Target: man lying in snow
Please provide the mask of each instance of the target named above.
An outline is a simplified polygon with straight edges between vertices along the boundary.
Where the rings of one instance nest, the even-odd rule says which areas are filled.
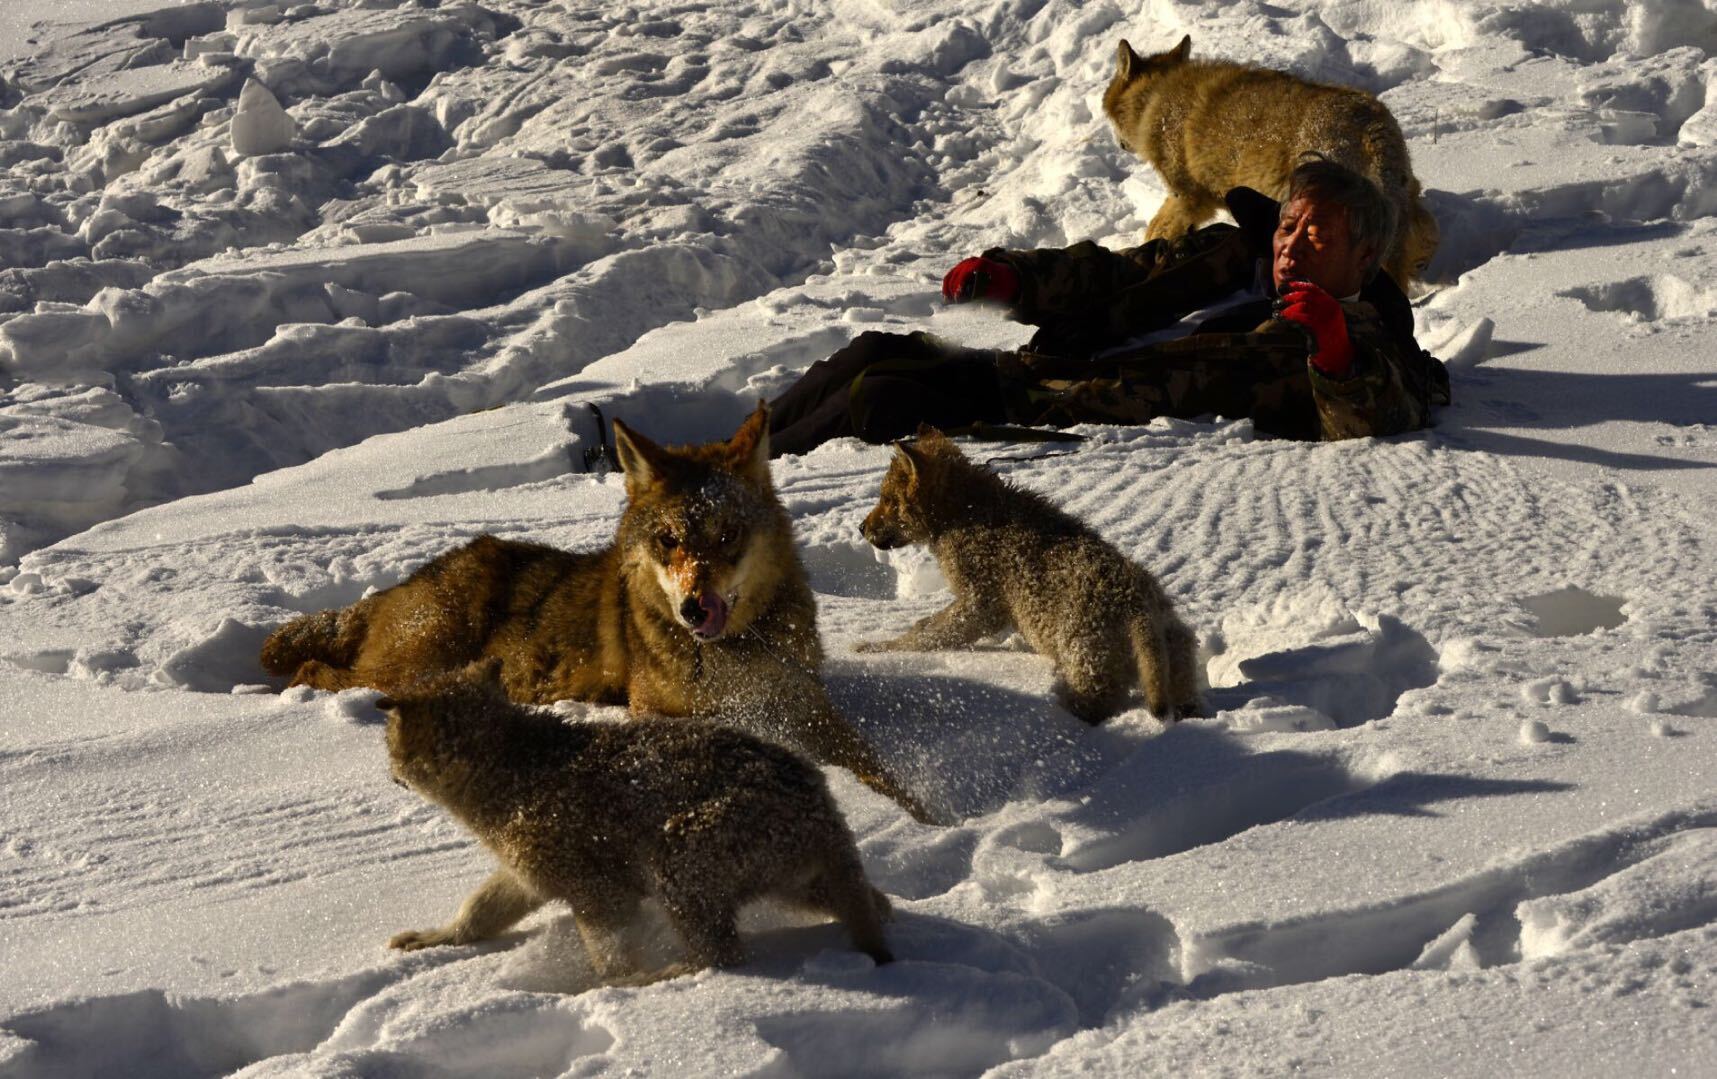
[[[1088,241],[1065,249],[991,250],[957,264],[942,282],[946,302],[999,302],[1018,320],[1041,327],[1023,350],[995,352],[956,348],[927,334],[865,333],[808,372],[771,404],[771,453],[802,453],[831,438],[853,435],[877,444],[909,435],[924,421],[949,431],[997,423],[1062,426],[1093,422],[1142,423],[1158,416],[1252,418],[1259,432],[1309,441],[1393,434],[1427,426],[1432,405],[1449,403],[1449,381],[1441,363],[1417,346],[1407,299],[1377,264],[1392,235],[1392,208],[1367,178],[1318,156],[1312,154],[1291,174],[1287,201],[1281,205],[1246,187],[1226,195],[1237,225],[1213,224],[1180,238],[1114,252]]]

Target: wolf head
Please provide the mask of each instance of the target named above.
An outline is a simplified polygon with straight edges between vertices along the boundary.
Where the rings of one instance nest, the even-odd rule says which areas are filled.
[[[460,669],[425,675],[376,700],[375,707],[388,716],[386,739],[393,779],[439,801],[456,794],[472,778],[473,764],[486,756],[481,743],[493,736],[497,728],[494,716],[512,710],[499,683],[502,660],[493,657],[472,663]]]
[[[1148,57],[1142,57],[1134,51],[1129,42],[1124,39],[1118,45],[1116,70],[1104,95],[1103,107],[1121,144],[1134,153],[1144,157],[1144,147],[1135,144],[1143,134],[1139,119],[1149,105],[1155,84],[1162,75],[1187,62],[1191,46],[1190,35],[1186,35],[1174,49]]]
[[[766,604],[793,558],[788,520],[773,490],[768,464],[767,407],[761,404],[727,441],[680,447],[662,447],[615,420],[614,429],[616,454],[626,477],[628,504],[618,532],[623,561],[639,586],[640,599],[703,642],[741,632]]]
[[[930,541],[934,536],[943,498],[941,494],[944,480],[951,470],[971,467],[957,446],[933,426],[921,425],[914,441],[896,443],[896,453],[883,480],[878,502],[864,520],[861,530],[866,540],[879,549],[886,550]]]

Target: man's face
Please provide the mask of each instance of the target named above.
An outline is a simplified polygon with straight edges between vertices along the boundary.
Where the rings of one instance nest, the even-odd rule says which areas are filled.
[[[1347,297],[1358,292],[1364,282],[1364,271],[1375,252],[1371,244],[1356,247],[1351,240],[1349,214],[1344,206],[1316,198],[1315,193],[1306,193],[1284,204],[1272,242],[1272,279],[1279,294],[1290,280],[1305,279],[1338,298]]]

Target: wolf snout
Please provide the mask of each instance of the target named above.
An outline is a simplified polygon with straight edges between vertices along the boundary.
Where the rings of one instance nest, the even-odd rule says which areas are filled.
[[[886,550],[901,546],[901,540],[893,531],[882,525],[875,523],[868,516],[861,526],[861,533],[864,539],[877,549]]]
[[[688,595],[682,603],[679,612],[681,618],[695,635],[703,639],[714,639],[724,631],[730,608],[725,598],[715,591],[708,591],[698,595]]]

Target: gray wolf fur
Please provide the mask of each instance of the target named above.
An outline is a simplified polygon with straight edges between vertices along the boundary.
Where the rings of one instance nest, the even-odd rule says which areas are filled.
[[[389,946],[406,950],[493,938],[551,899],[568,903],[597,973],[606,980],[644,982],[690,970],[741,963],[743,955],[735,919],[740,906],[767,897],[831,916],[844,924],[855,947],[882,964],[892,960],[881,930],[890,905],[866,880],[854,841],[817,768],[778,745],[717,725],[667,718],[640,719],[630,723],[569,722],[510,703],[493,681],[501,661],[491,659],[469,671],[435,676],[377,703],[388,714],[387,745],[394,776],[448,810],[497,856],[501,864],[444,927],[398,933]],[[646,897],[658,899],[686,949],[687,961],[658,972],[641,972],[623,934]]]
[[[1019,488],[970,461],[935,428],[921,427],[917,441],[898,443],[877,504],[863,522],[863,536],[880,549],[927,542],[956,598],[947,608],[923,619],[896,639],[859,645],[859,651],[926,650],[960,647],[1013,626],[1034,649],[1054,662],[1067,708],[1086,722],[1096,724],[1120,710],[1134,685],[1141,685],[1151,714],[1164,719],[1198,714],[1199,698],[1195,663],[1196,640],[1155,578],[1083,524],[1036,494]]]
[[[584,553],[486,536],[434,558],[400,584],[345,607],[298,618],[275,631],[261,647],[262,666],[297,683],[331,691],[365,685],[388,693],[429,674],[490,657],[501,661],[500,679],[511,700],[540,704],[566,699],[628,705],[633,713],[716,719],[780,741],[823,762],[844,767],[924,820],[928,812],[893,777],[858,733],[832,708],[818,672],[823,656],[816,625],[816,603],[796,551],[789,520],[772,486],[768,460],[767,411],[761,404],[728,441],[664,449],[615,420],[615,444],[629,496],[612,545]]]
[[[1123,39],[1118,45],[1116,70],[1104,96],[1104,109],[1121,144],[1154,167],[1170,191],[1146,230],[1146,239],[1177,239],[1221,210],[1225,193],[1236,186],[1248,186],[1279,200],[1285,197],[1290,174],[1305,153],[1313,150],[1373,180],[1395,208],[1395,235],[1380,264],[1403,289],[1422,273],[1439,244],[1439,226],[1424,205],[1401,129],[1386,107],[1366,90],[1309,81],[1289,73],[1219,60],[1189,60],[1191,40],[1187,35],[1174,49],[1143,58]]]

